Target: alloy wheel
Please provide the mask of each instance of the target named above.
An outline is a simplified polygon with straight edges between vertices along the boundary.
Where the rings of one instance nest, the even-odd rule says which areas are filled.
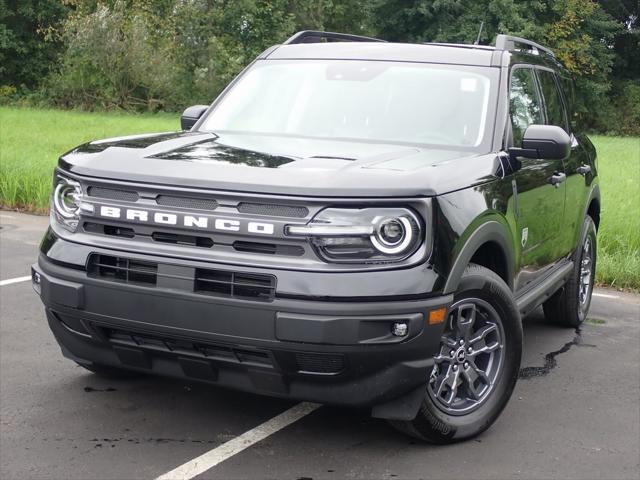
[[[488,399],[501,372],[505,353],[505,336],[501,320],[495,309],[486,301],[476,298],[469,298],[458,301],[451,307],[444,333],[441,338],[440,351],[434,358],[435,364],[429,378],[428,393],[439,409],[448,414],[455,415],[466,414],[478,408]]]
[[[591,239],[588,235],[583,245],[581,259],[579,285],[579,300],[581,309],[585,309],[590,297],[593,285],[593,251]]]

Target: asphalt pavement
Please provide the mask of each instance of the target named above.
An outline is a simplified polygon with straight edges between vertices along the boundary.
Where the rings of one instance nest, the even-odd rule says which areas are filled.
[[[547,324],[538,310],[524,320],[525,335],[523,369],[513,397],[496,424],[477,439],[446,447],[426,445],[399,434],[383,421],[369,418],[367,412],[323,406],[291,418],[290,412],[301,407],[295,403],[198,384],[153,377],[123,381],[99,379],[63,357],[45,322],[42,306],[29,281],[6,282],[28,275],[48,219],[0,210],[0,479],[154,479],[185,464],[215,465],[194,478],[203,479],[269,478],[286,479],[519,478],[640,479],[640,296],[603,289],[596,290],[589,318],[580,332]]]

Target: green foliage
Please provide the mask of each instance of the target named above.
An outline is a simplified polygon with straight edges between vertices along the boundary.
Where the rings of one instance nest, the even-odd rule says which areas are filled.
[[[489,0],[481,2],[473,0],[379,0],[374,10],[378,27],[383,37],[399,41],[472,42],[476,40],[481,22],[485,22],[479,43],[490,44],[498,33],[506,33],[528,38],[551,47],[576,79],[576,102],[574,109],[582,128],[594,129],[599,127],[598,118],[594,113],[605,109],[610,102],[606,95],[611,87],[610,75],[615,58],[615,53],[612,47],[615,36],[623,27],[622,22],[617,21],[593,0],[557,0],[549,3],[538,0]]]
[[[551,47],[576,78],[575,112],[581,127],[594,131],[636,135],[640,129],[637,114],[637,88],[640,83],[640,4],[635,0],[223,0],[0,0],[0,87],[16,88],[16,92],[4,88],[0,103],[15,102],[17,97],[32,103],[84,109],[122,109],[140,111],[177,111],[192,103],[208,103],[260,52],[299,30],[310,29],[345,32],[376,36],[393,41],[474,42],[481,22],[485,22],[479,43],[490,44],[498,32],[527,37]]]
[[[59,0],[0,0],[0,86],[12,86],[18,89],[25,90],[39,85],[47,74],[51,65],[55,62],[61,45],[53,39],[53,34],[59,23],[68,13],[68,8]]]
[[[90,0],[75,0],[76,11],[65,20],[61,35],[66,46],[57,72],[50,77],[46,85],[49,95],[58,106],[89,108],[122,108],[132,110],[178,110],[191,103],[209,103],[239,71],[269,46],[280,42],[295,32],[298,20],[296,14],[305,16],[305,21],[321,27],[341,19],[340,28],[350,29],[346,14],[354,15],[358,2],[348,2],[335,5],[329,0],[316,3],[311,1],[299,2],[301,10],[294,9],[288,0],[234,0],[199,0],[179,1],[157,0],[114,0],[110,2],[97,2]]]
[[[132,13],[125,2],[115,1],[112,6],[98,5],[94,11],[88,14],[78,11],[66,20],[61,36],[66,46],[59,69],[50,76],[47,86],[51,96],[58,104],[66,107],[103,108],[124,107],[122,108],[153,110],[171,105],[175,91],[172,87],[172,65],[166,43],[155,41],[143,14]]]

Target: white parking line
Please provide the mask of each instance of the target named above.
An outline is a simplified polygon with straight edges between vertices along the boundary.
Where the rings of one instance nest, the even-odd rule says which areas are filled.
[[[231,440],[199,456],[156,478],[156,480],[189,480],[248,448],[318,409],[321,405],[312,403],[302,402],[271,419]]]
[[[594,292],[592,295],[594,296],[606,298],[610,298],[615,299],[620,298],[619,296],[615,295],[599,293]]]
[[[0,286],[10,285],[11,284],[23,282],[30,280],[31,280],[31,276],[26,276],[22,277],[19,277],[0,281]]]

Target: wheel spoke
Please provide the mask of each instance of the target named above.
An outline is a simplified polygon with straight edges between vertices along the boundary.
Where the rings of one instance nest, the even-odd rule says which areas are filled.
[[[441,338],[441,343],[447,347],[455,349],[458,345],[456,339],[451,337],[447,335],[443,335]]]
[[[435,363],[438,364],[445,362],[451,362],[451,358],[450,356],[446,356],[441,353],[437,355],[434,358]]]
[[[457,370],[449,378],[447,382],[447,386],[449,387],[449,393],[445,401],[447,405],[451,405],[456,398],[457,394],[460,372],[461,371]]]
[[[463,374],[466,380],[467,386],[469,391],[473,397],[474,400],[480,400],[480,395],[476,386],[475,387],[475,383],[479,377],[478,373],[476,372],[475,367],[470,366],[463,370]]]
[[[583,246],[580,269],[578,298],[581,306],[587,303],[591,289],[593,270],[593,258],[590,238],[587,237]]]
[[[497,326],[494,324],[490,324],[483,327],[475,333],[475,336],[468,341],[472,345],[476,343],[481,340],[485,340],[486,336],[490,333],[494,332],[497,330]]]
[[[494,352],[500,348],[500,342],[494,342],[490,344],[484,343],[481,347],[477,348],[473,348],[472,351],[466,355],[470,358],[474,358],[481,354],[485,354]]]
[[[436,396],[440,398],[442,394],[442,392],[453,372],[452,366],[449,366],[445,375],[441,375],[439,381],[436,386],[435,390],[436,394]]]
[[[468,340],[471,331],[476,319],[476,309],[474,304],[470,304],[461,307],[458,311],[457,321],[456,324],[459,338],[466,340]],[[466,318],[463,314],[463,312],[470,312]]]

